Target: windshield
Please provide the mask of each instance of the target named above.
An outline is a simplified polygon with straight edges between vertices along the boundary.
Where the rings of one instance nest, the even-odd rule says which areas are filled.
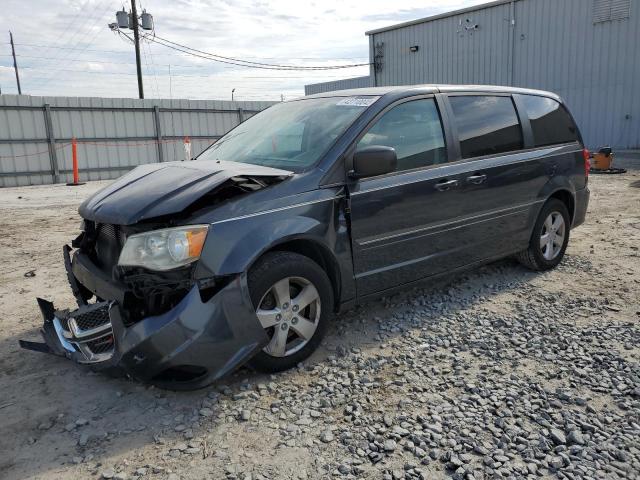
[[[332,97],[308,99],[276,104],[252,117],[228,133],[200,155],[197,160],[229,161],[253,164],[298,172],[315,164],[333,143],[366,108],[375,102],[379,97]]]

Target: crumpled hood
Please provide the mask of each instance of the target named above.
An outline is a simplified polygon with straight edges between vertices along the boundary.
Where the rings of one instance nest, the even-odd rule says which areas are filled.
[[[121,177],[83,202],[78,211],[83,218],[97,222],[124,225],[131,225],[143,220],[181,212],[203,196],[233,177],[289,177],[293,172],[273,168],[234,162],[200,161],[172,162],[142,165]]]

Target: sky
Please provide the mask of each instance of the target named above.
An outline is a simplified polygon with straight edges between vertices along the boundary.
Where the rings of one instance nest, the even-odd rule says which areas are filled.
[[[205,52],[257,62],[301,66],[345,65],[368,62],[368,41],[365,31],[486,2],[483,0],[441,0],[437,1],[401,0],[324,0],[307,2],[290,0],[138,0],[138,14],[145,10],[153,15],[156,35]],[[38,95],[89,96],[134,98],[138,96],[134,48],[130,41],[109,29],[107,24],[115,22],[115,12],[122,9],[124,3],[111,0],[3,0],[0,15],[0,89],[3,94],[17,94],[8,30],[13,32],[23,94]],[[230,99],[233,88],[235,100],[275,100],[296,98],[304,94],[304,85],[369,74],[368,66],[326,71],[281,71],[239,67],[194,57],[146,40],[141,45],[145,98]],[[125,8],[129,10],[131,0],[127,0]]]

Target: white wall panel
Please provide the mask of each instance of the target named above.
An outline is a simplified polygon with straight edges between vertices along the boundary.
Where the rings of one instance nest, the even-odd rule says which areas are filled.
[[[70,142],[72,137],[78,138],[78,156],[82,180],[100,180],[116,178],[137,165],[158,162],[160,148],[164,161],[183,160],[185,156],[183,142],[185,136],[191,137],[193,156],[240,123],[240,109],[244,120],[273,104],[273,102],[246,102],[101,98],[41,97],[2,95],[0,99],[0,186],[11,186],[53,183],[52,161],[49,151],[44,104],[50,105],[51,122],[60,182],[72,181],[72,156]],[[154,107],[159,107],[158,117],[162,141],[158,145]]]

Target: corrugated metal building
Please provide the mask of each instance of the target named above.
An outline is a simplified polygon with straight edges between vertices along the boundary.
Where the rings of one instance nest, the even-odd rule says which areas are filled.
[[[479,6],[368,32],[374,84],[378,86],[427,83],[482,84],[509,85],[555,91],[565,99],[577,120],[589,147],[608,144],[618,148],[638,148],[640,144],[640,0],[502,0]]]
[[[508,85],[554,91],[564,98],[576,118],[587,144],[591,148],[607,144],[619,149],[640,148],[640,0],[501,0],[469,8],[366,32],[369,37],[372,85],[378,86],[421,84],[427,83]]]
[[[358,88],[364,88],[373,86],[372,78],[369,76],[363,76],[339,80],[306,85],[305,86],[305,95],[309,95],[339,90]]]

